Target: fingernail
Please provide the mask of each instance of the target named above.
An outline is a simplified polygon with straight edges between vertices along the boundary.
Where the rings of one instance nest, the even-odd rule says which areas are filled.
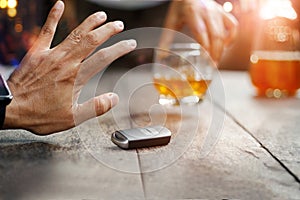
[[[105,19],[106,19],[106,13],[102,11],[101,12],[97,12],[96,14],[98,18],[102,20]]]
[[[117,94],[113,93],[109,93],[108,96],[108,97],[111,101],[111,105],[112,107],[116,105],[119,101],[119,98]]]
[[[64,5],[63,1],[59,0],[58,0],[55,5],[55,8],[60,9],[64,6]]]
[[[123,29],[124,27],[124,25],[122,21],[115,21],[114,23],[117,28],[119,29]]]
[[[132,47],[133,48],[134,48],[138,45],[137,44],[136,40],[132,39],[128,40],[127,41],[128,45]]]

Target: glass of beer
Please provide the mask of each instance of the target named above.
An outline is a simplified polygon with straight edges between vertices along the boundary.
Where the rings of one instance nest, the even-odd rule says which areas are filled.
[[[258,96],[263,96],[270,97],[279,98],[287,96],[294,96],[300,87],[300,51],[253,51],[251,57],[251,61],[250,74],[253,85],[256,87]]]
[[[256,88],[258,96],[264,96],[272,98],[280,98],[288,96],[294,96],[300,87],[300,48],[299,19],[289,0],[278,1],[274,3],[276,1],[267,0],[261,8],[260,15],[261,19],[260,19],[254,40],[253,49],[250,58],[251,63],[249,71],[252,82]]]
[[[215,67],[214,63],[206,51],[197,43],[175,43],[168,49],[156,49],[153,67],[153,77],[154,85],[159,94],[159,103],[163,105],[195,104],[202,101],[204,98],[207,90],[212,80],[212,75]]]

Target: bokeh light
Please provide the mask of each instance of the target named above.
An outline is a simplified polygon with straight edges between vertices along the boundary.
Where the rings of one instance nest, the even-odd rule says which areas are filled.
[[[10,8],[16,8],[17,4],[17,1],[15,0],[8,0],[7,3],[7,7]]]
[[[263,19],[271,19],[277,17],[285,17],[285,18],[293,20],[297,18],[297,14],[292,6],[292,4],[290,0],[267,0],[263,6],[260,11],[260,17]]]
[[[225,2],[223,5],[223,9],[227,12],[231,12],[233,9],[233,4],[230,2]]]
[[[0,7],[1,9],[5,9],[7,6],[7,0],[0,0]]]
[[[17,25],[16,23],[14,28],[17,33],[19,33],[23,31],[23,25],[21,23],[17,23]]]
[[[8,8],[7,11],[7,15],[10,17],[15,17],[17,13],[17,12],[16,8]]]

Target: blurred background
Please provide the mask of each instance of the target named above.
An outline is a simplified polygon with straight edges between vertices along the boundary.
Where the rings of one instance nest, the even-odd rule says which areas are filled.
[[[45,20],[50,9],[56,0],[0,0],[0,65],[5,66],[13,66],[17,67],[23,57],[35,40]],[[117,1],[89,0],[65,0],[66,8],[63,16],[60,22],[53,42],[53,46],[57,44],[61,41],[85,18],[96,11],[102,10],[107,13],[109,21],[118,19],[124,21],[127,30],[139,27],[162,27],[167,10],[170,2],[165,0],[157,1]],[[261,6],[260,0],[217,0],[218,3],[222,5],[225,10],[233,14],[239,22],[239,34],[235,41],[225,51],[219,67],[223,69],[245,70],[248,69],[252,40],[257,28],[257,24],[261,19],[258,13]],[[300,0],[291,0],[297,13],[299,13],[300,4]],[[151,55],[147,59],[152,60]]]

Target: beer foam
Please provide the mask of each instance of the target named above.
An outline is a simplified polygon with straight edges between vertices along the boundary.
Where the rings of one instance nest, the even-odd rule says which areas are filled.
[[[259,59],[266,60],[284,61],[300,61],[300,51],[253,51],[250,58],[252,62],[255,61],[257,62]]]

